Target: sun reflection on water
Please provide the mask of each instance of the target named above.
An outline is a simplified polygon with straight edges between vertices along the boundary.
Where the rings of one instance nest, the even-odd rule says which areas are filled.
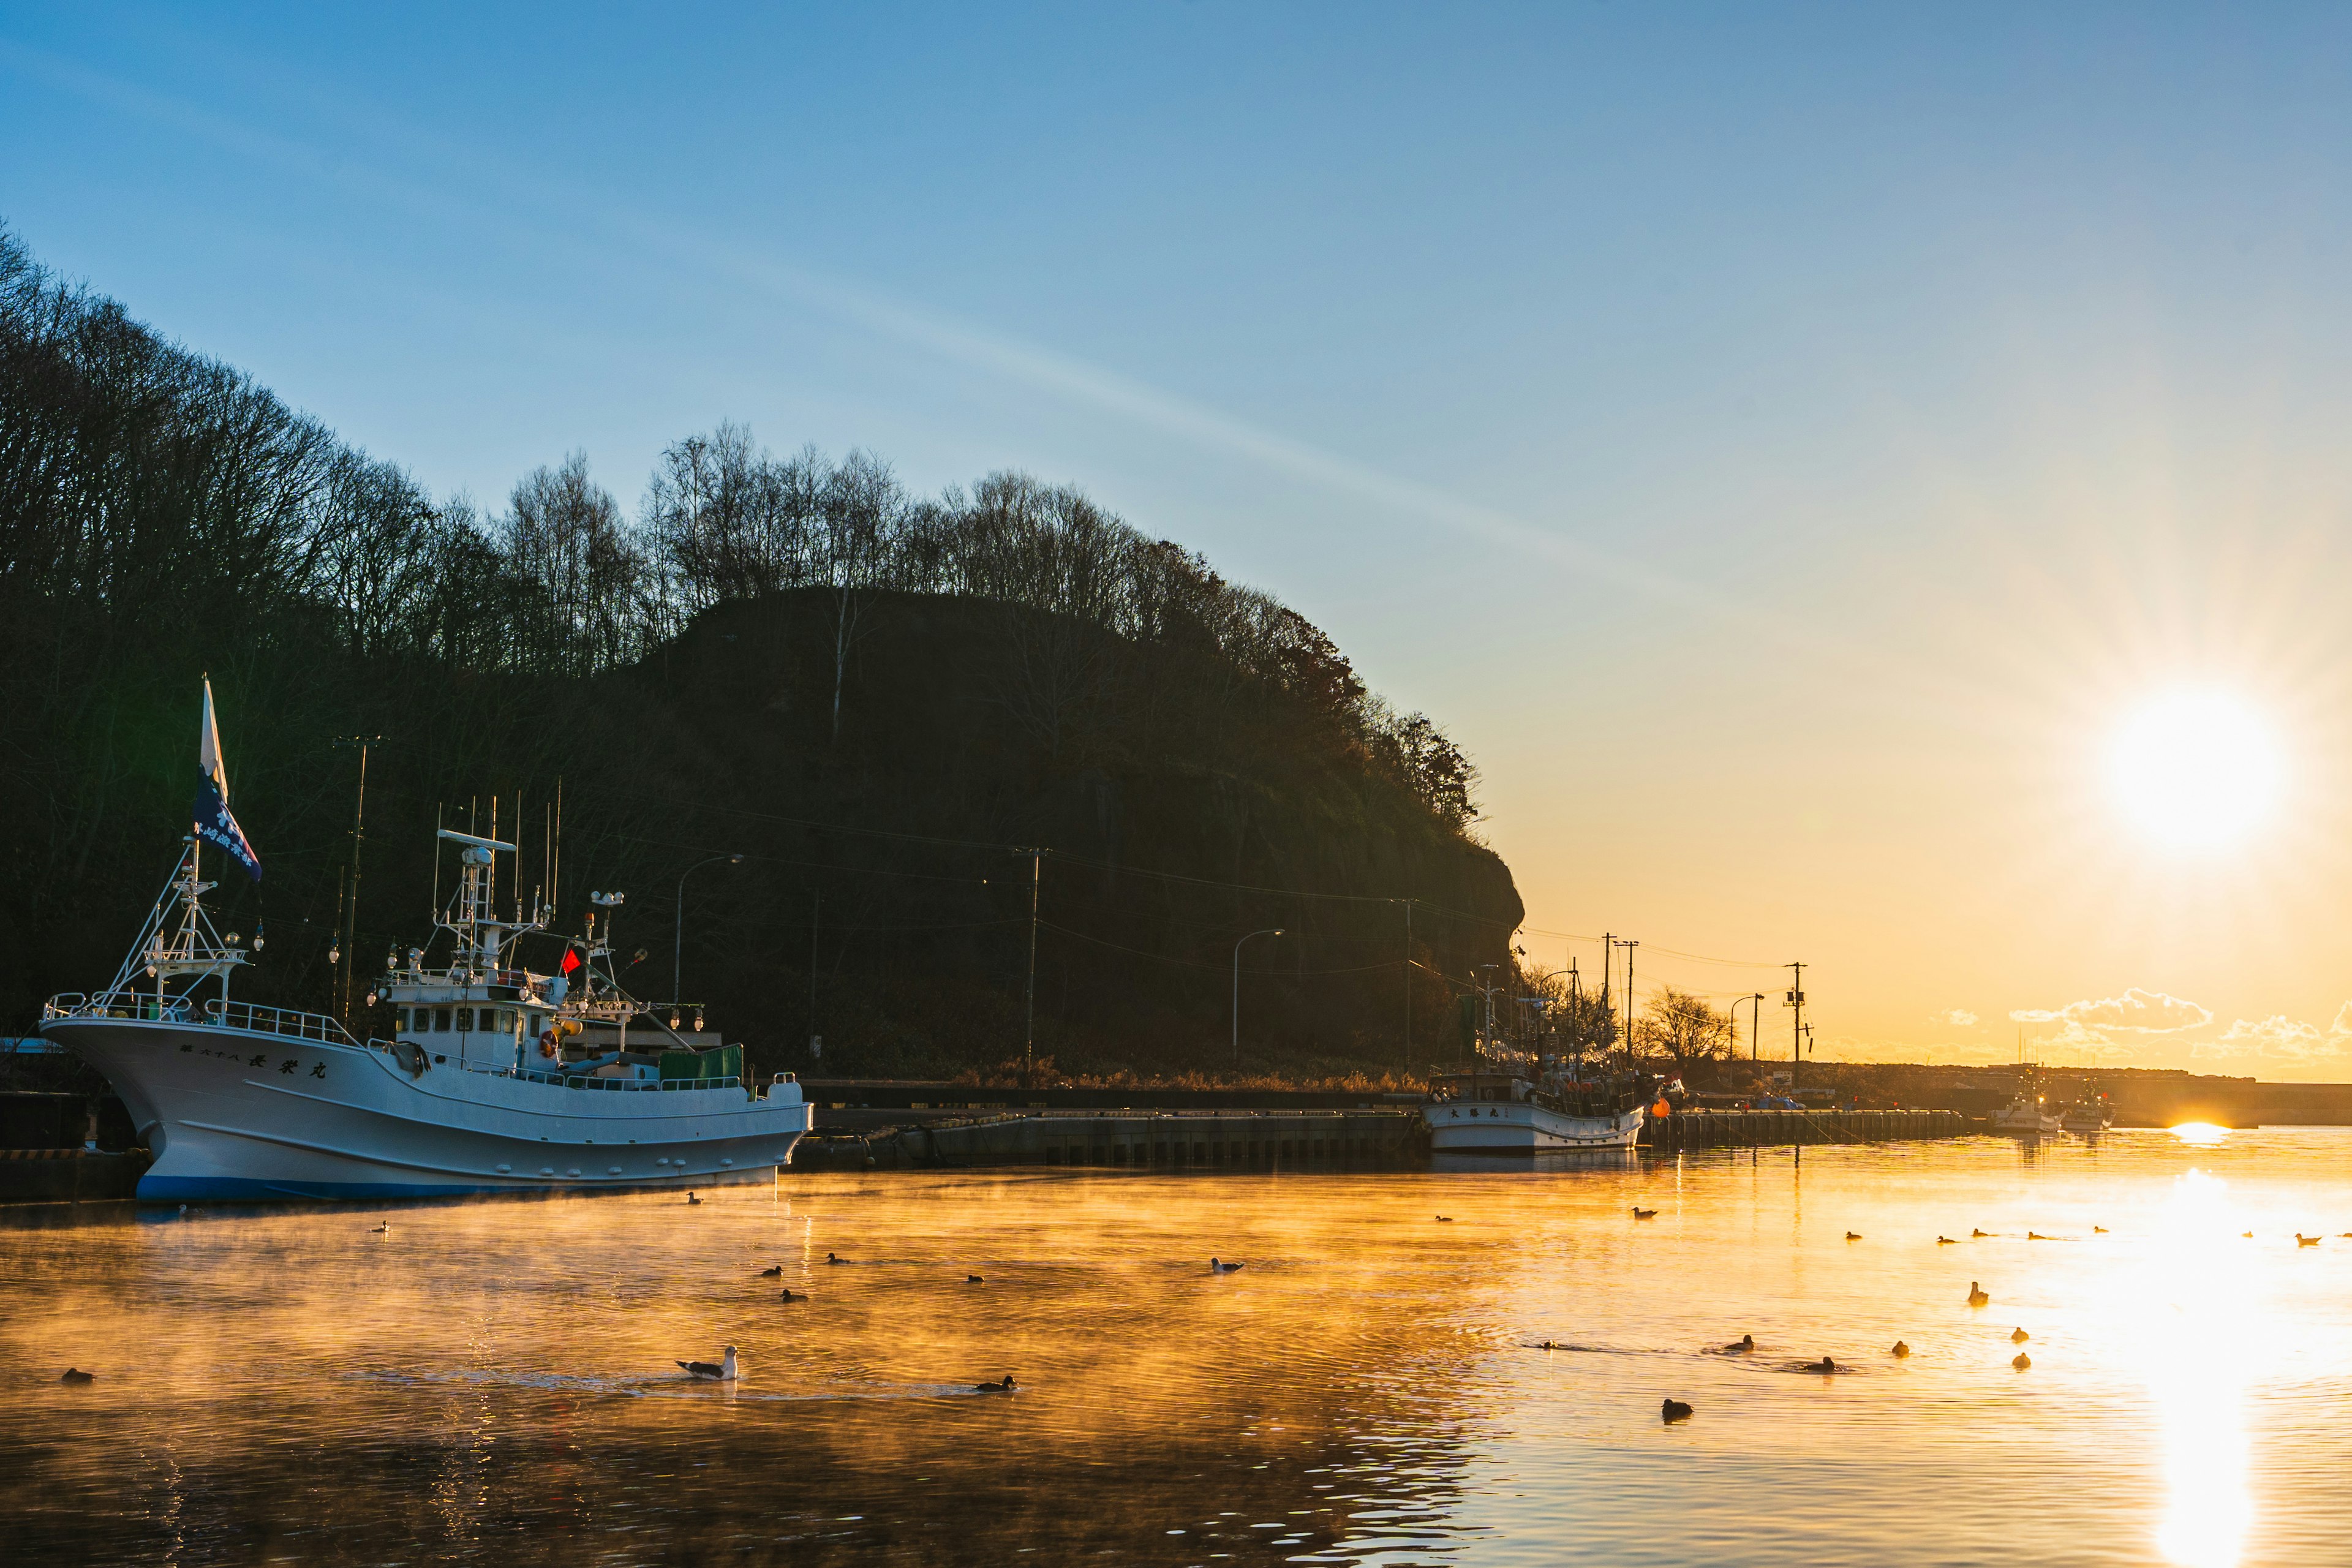
[[[2160,1215],[2165,1242],[2140,1283],[2136,1348],[2159,1415],[2164,1452],[2165,1509],[2156,1542],[2167,1561],[2185,1568],[2232,1568],[2240,1562],[2252,1512],[2245,1401],[2255,1349],[2265,1342],[2226,1182],[2193,1170],[2179,1179]]]
[[[2202,1122],[2188,1122],[2175,1126],[2169,1130],[2176,1140],[2184,1144],[2195,1147],[2219,1147],[2227,1141],[2229,1130],[2216,1124]]]

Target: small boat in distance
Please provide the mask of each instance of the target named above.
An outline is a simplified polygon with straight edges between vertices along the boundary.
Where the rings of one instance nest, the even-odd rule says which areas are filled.
[[[2087,1093],[2063,1108],[2060,1114],[2061,1124],[2066,1131],[2087,1135],[2095,1135],[2113,1126],[2112,1108],[2104,1093]]]
[[[194,825],[173,872],[117,974],[100,993],[55,995],[46,1005],[39,1033],[75,1052],[110,1080],[155,1159],[136,1189],[141,1201],[320,1199],[594,1191],[770,1181],[810,1127],[811,1110],[791,1072],[756,1088],[743,1069],[742,1047],[684,1036],[618,984],[612,936],[620,894],[593,894],[580,937],[557,940],[562,955],[546,973],[521,964],[517,942],[547,932],[554,911],[534,896],[528,917],[516,887],[512,920],[497,916],[498,858],[514,845],[443,828],[438,840],[457,846],[459,881],[425,945],[394,954],[366,999],[369,1012],[390,1017],[390,1038],[355,1032],[338,1017],[231,999],[230,984],[263,945],[219,933],[206,907],[199,856],[210,841],[257,882],[260,862],[230,816],[206,685]]]
[[[2042,1097],[2028,1085],[2021,1088],[2009,1104],[1994,1114],[1993,1122],[1996,1129],[2004,1133],[2035,1136],[2058,1133],[2062,1127],[2061,1119],[2045,1109]]]

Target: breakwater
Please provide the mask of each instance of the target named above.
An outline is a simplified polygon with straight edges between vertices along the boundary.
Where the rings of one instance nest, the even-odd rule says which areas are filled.
[[[1367,1110],[1022,1112],[943,1118],[857,1133],[817,1134],[803,1141],[794,1152],[792,1167],[818,1170],[934,1168],[1028,1165],[1162,1169],[1244,1168],[1298,1163],[1388,1164],[1420,1155],[1427,1144],[1417,1110]]]
[[[1640,1146],[1664,1151],[1766,1145],[1853,1143],[1958,1137],[1990,1130],[1983,1121],[1949,1110],[1699,1110],[1646,1119],[1640,1136]]]

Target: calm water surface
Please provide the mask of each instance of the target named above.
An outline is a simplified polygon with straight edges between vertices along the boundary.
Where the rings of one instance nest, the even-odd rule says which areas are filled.
[[[18,1211],[0,1226],[0,1539],[10,1562],[669,1563],[1985,1563],[2344,1564],[2352,1542],[2352,1130],[2239,1131],[2205,1146],[2158,1131],[2024,1147],[2000,1140],[1696,1156],[1601,1169],[1155,1176],[1043,1173],[799,1176],[688,1206],[669,1197],[251,1212]],[[739,1389],[688,1384],[671,1364],[736,1343],[747,1372]],[[1687,1426],[1661,1425],[1666,1395],[1697,1406]],[[1831,1378],[1795,1369],[1827,1353],[1847,1370]],[[55,1381],[68,1363],[100,1374],[89,1387]],[[1751,1331],[1753,1356],[1709,1352]],[[1010,1371],[1019,1393],[970,1391]],[[1212,1278],[1211,1253],[1248,1266]]]

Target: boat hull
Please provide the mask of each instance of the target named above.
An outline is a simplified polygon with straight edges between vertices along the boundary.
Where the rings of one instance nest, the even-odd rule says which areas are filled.
[[[140,1200],[157,1202],[378,1198],[692,1187],[771,1180],[809,1127],[810,1111],[796,1085],[782,1084],[757,1100],[739,1085],[603,1091],[443,1065],[411,1075],[383,1048],[195,1022],[80,1016],[48,1018],[40,1030],[104,1073],[122,1099],[155,1161],[138,1185]]]
[[[1640,1106],[1612,1116],[1579,1116],[1561,1113],[1526,1100],[1491,1101],[1435,1101],[1423,1106],[1423,1118],[1431,1131],[1433,1150],[1439,1152],[1524,1152],[1541,1150],[1601,1150],[1632,1148],[1638,1138],[1644,1113]]]

